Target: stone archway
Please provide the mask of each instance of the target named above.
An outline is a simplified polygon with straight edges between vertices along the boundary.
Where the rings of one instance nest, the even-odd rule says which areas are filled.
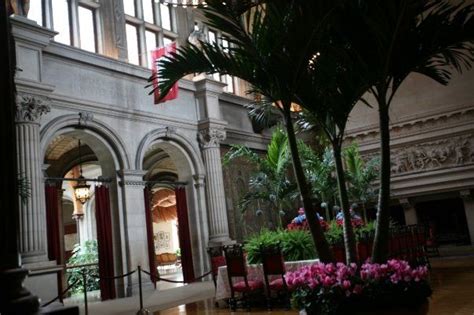
[[[194,264],[194,272],[197,276],[204,273],[209,267],[207,256],[206,249],[208,238],[208,229],[207,214],[205,208],[205,195],[203,181],[204,177],[203,173],[204,167],[201,159],[199,150],[184,136],[176,132],[172,132],[167,128],[161,128],[153,131],[147,134],[141,142],[136,155],[136,168],[141,170],[145,173],[144,180],[154,180],[162,178],[173,178],[173,173],[179,182],[185,183],[188,212],[192,250],[192,256]]]
[[[77,115],[66,115],[57,118],[46,125],[41,132],[41,143],[42,155],[46,162],[45,172],[48,176],[62,178],[75,165],[82,163],[93,163],[100,168],[100,173],[94,177],[101,176],[110,179],[107,185],[109,189],[109,194],[110,208],[112,242],[106,246],[113,248],[114,274],[122,274],[124,269],[122,255],[123,235],[121,225],[122,201],[117,182],[117,171],[130,165],[122,141],[112,130],[102,123],[92,120],[88,121],[86,126],[78,126]],[[79,139],[83,145],[82,149],[83,155],[79,162],[76,147]],[[119,295],[123,295],[123,280],[116,283],[119,288]],[[89,205],[88,211],[92,213],[94,209]],[[58,158],[56,160],[52,159],[53,154]]]

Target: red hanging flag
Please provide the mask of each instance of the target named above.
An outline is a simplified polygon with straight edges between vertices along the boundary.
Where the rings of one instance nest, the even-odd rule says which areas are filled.
[[[178,84],[177,81],[169,91],[165,97],[159,100],[160,94],[158,87],[158,70],[157,66],[160,59],[170,55],[171,52],[176,52],[176,43],[174,42],[167,45],[156,49],[151,51],[152,65],[152,72],[154,76],[153,84],[154,90],[154,104],[156,104],[177,98],[178,94]]]

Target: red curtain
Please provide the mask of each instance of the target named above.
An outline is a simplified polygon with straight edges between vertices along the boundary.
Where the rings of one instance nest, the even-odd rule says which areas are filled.
[[[95,186],[95,193],[96,217],[99,259],[99,276],[102,278],[109,278],[114,276],[114,270],[112,234],[111,217],[110,211],[109,190],[106,186]],[[114,299],[116,295],[115,290],[114,280],[110,279],[101,279],[100,284],[101,296],[102,300]]]
[[[153,225],[151,207],[150,203],[151,199],[151,191],[147,186],[144,190],[145,210],[147,237],[148,252],[149,260],[149,265],[151,277],[150,277],[156,289],[156,282],[157,275],[156,262],[154,244]]]
[[[184,187],[177,187],[175,190],[177,207],[178,223],[178,230],[181,255],[181,259],[183,274],[183,280],[186,282],[192,282],[195,278],[194,273],[192,256],[191,243],[189,229],[189,225],[187,205],[186,198],[186,192]]]
[[[60,264],[61,254],[60,246],[59,225],[59,197],[58,188],[54,185],[46,185],[45,189],[46,205],[47,236],[48,250],[48,258],[51,260],[55,260]]]

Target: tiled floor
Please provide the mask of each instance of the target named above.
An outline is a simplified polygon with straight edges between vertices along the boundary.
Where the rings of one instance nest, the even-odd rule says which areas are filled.
[[[432,282],[434,293],[430,300],[427,315],[474,315],[474,256],[468,256],[466,257],[458,257],[438,259],[432,259],[433,270],[432,275]],[[215,308],[213,300],[206,300],[204,301],[187,304],[154,313],[157,315],[185,315],[202,314],[206,315],[229,314],[229,310],[224,308]],[[295,311],[274,310],[272,313],[262,309],[253,309],[251,314],[299,314]],[[398,313],[394,311],[385,313],[392,315]],[[240,309],[241,314],[246,312]],[[405,311],[403,314],[408,315]]]

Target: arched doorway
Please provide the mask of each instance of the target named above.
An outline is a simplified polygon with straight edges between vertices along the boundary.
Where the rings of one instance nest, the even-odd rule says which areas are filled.
[[[162,134],[160,130],[155,130],[145,137],[140,145],[137,157],[137,168],[146,171],[144,178],[150,191],[150,202],[149,209],[157,208],[158,204],[173,203],[176,196],[178,238],[180,238],[179,247],[181,270],[173,267],[169,269],[178,271],[178,276],[182,276],[184,281],[188,281],[204,272],[208,268],[205,250],[208,238],[207,229],[207,217],[202,202],[205,202],[203,187],[196,184],[198,178],[202,180],[202,162],[197,154],[197,150],[187,143],[185,139],[176,135]],[[153,233],[149,233],[148,242],[153,241],[152,245],[148,244],[149,252],[149,257],[155,257],[155,261],[158,271],[165,269],[159,266],[163,262],[156,259],[164,250],[171,250],[171,241],[167,249],[162,248],[163,244],[159,244],[160,240],[160,230],[156,230],[156,224]],[[161,233],[163,239],[167,237],[165,233]],[[173,236],[170,231],[170,241]]]
[[[114,189],[113,185],[109,185],[110,180],[102,180],[103,177],[115,177],[115,170],[119,168],[113,153],[101,137],[88,130],[68,128],[64,128],[57,131],[45,147],[44,156],[46,179],[46,203],[48,238],[48,250],[50,258],[67,267],[62,279],[63,286],[69,285],[80,277],[79,266],[87,268],[89,277],[86,286],[88,292],[97,290],[96,296],[100,296],[103,300],[115,298],[116,294],[114,281],[106,280],[97,281],[95,277],[109,277],[115,275],[113,232],[112,220],[115,202],[111,202],[110,191]],[[77,180],[81,175],[88,180],[90,198],[81,202],[76,197],[74,192]],[[77,294],[82,292],[82,282],[72,291]]]

